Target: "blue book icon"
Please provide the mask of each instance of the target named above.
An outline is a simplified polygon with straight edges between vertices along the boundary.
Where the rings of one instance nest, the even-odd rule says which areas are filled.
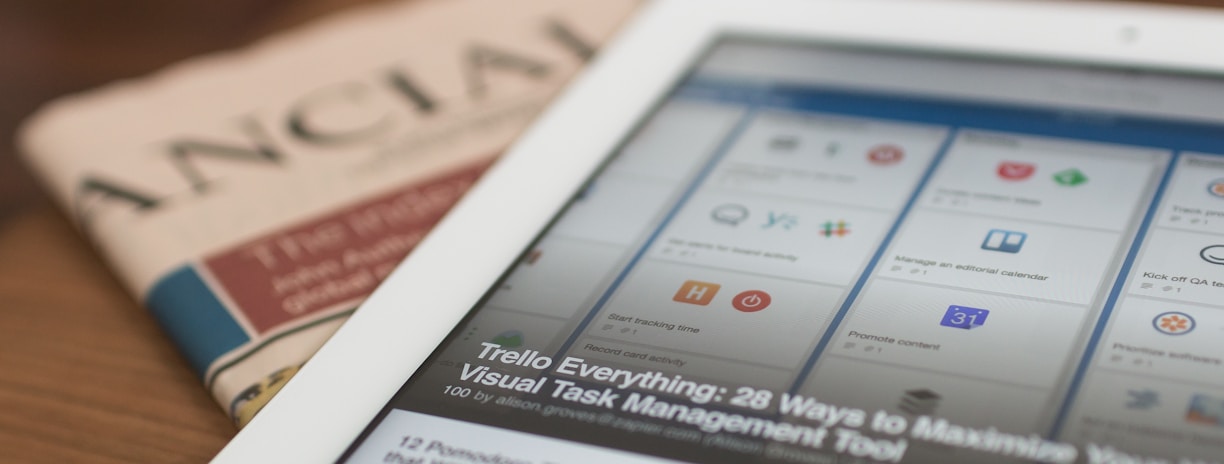
[[[944,326],[969,330],[984,325],[990,310],[954,305],[950,305],[939,325]]]
[[[1020,251],[1027,237],[1027,233],[997,229],[991,229],[981,245],[981,249],[1011,253],[1016,253]]]

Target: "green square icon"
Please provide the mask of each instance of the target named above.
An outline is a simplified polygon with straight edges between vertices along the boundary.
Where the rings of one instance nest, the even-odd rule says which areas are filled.
[[[1059,184],[1065,186],[1078,186],[1088,181],[1088,177],[1079,170],[1075,168],[1070,168],[1054,174],[1053,179]]]

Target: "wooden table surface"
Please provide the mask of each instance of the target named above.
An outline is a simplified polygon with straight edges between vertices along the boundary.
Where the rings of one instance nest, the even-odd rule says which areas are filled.
[[[127,0],[107,2],[88,0],[12,0],[0,3],[0,140],[0,231],[0,412],[0,462],[60,463],[203,462],[216,453],[236,431],[146,312],[125,292],[96,255],[41,192],[16,160],[11,141],[17,122],[44,101],[64,93],[83,90],[116,78],[137,76],[194,54],[235,46],[348,5],[371,0]],[[1224,0],[1196,0],[1189,3],[1224,6]]]
[[[149,315],[124,290],[95,253],[44,194],[16,158],[12,140],[18,122],[42,103],[58,95],[84,90],[118,78],[138,76],[192,55],[233,47],[352,4],[373,2],[369,0],[126,0],[103,2],[90,0],[6,0],[0,4],[0,170],[0,463],[194,463],[207,461],[236,433],[235,429]]]

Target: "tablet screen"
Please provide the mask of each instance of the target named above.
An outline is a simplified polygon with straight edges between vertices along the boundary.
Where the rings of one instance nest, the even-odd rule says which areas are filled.
[[[1224,121],[1210,101],[1224,92],[1224,82],[1209,77],[728,36],[716,41],[612,154],[596,175],[400,391],[341,459],[345,462],[412,463],[420,462],[503,463],[681,461],[778,462],[1123,462],[1124,458],[1213,463],[1224,451]]]

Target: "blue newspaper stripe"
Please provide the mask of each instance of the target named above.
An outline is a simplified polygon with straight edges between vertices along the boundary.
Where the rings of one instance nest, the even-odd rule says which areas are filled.
[[[166,275],[151,288],[147,295],[146,304],[158,322],[176,344],[198,376],[203,379],[208,368],[216,359],[250,341],[250,336],[237,322],[192,266],[186,265]]]

